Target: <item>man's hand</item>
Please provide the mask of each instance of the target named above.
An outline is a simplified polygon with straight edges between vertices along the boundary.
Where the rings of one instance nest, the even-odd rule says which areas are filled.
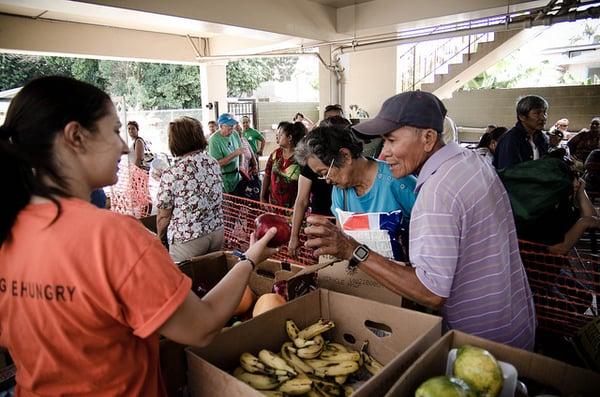
[[[318,215],[311,215],[306,219],[309,226],[305,228],[305,232],[309,238],[304,245],[310,248],[314,248],[314,256],[327,255],[332,255],[339,259],[350,259],[354,250],[359,244],[350,237],[346,235],[334,224],[329,221],[326,217]]]

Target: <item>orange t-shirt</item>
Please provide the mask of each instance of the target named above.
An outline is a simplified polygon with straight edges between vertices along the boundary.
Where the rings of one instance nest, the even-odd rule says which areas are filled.
[[[7,347],[17,367],[17,396],[58,395],[115,396],[165,396],[160,378],[158,336],[156,331],[184,301],[191,288],[191,280],[179,271],[157,238],[153,236],[135,219],[97,208],[80,199],[61,199],[62,212],[55,222],[56,206],[52,203],[29,205],[19,213],[10,238],[0,248],[0,345]]]

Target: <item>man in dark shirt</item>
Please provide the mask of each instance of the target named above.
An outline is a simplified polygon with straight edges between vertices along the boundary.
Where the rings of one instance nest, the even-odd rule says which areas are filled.
[[[548,146],[542,130],[547,120],[547,116],[548,102],[543,98],[536,95],[528,95],[520,99],[517,104],[517,122],[515,126],[504,134],[496,146],[493,163],[496,169],[501,169],[530,160],[535,160],[545,155],[548,151]]]

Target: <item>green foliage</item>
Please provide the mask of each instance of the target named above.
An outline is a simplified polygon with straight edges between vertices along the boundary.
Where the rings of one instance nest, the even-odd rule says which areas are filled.
[[[278,58],[252,58],[229,62],[226,69],[228,90],[228,96],[233,97],[238,97],[249,96],[262,83],[268,81],[289,81],[294,71],[298,58],[296,57],[280,57]]]
[[[201,107],[200,98],[200,74],[199,67],[157,63],[110,61],[91,59],[20,55],[14,54],[0,54],[0,90],[20,87],[32,79],[47,75],[61,75],[73,77],[95,85],[106,91],[112,96],[124,97],[128,107],[135,109],[157,109],[196,108]],[[251,94],[264,81],[283,81],[290,80],[297,62],[296,56],[283,58],[252,58],[229,63],[227,67],[228,95],[237,97]]]
[[[123,96],[130,108],[139,109],[159,109],[192,108],[200,107],[200,83],[199,68],[195,66],[131,62],[107,61],[92,59],[69,58],[7,54],[0,54],[0,90],[20,87],[32,79],[47,75],[62,75],[72,77],[95,85],[106,91],[112,96]]]

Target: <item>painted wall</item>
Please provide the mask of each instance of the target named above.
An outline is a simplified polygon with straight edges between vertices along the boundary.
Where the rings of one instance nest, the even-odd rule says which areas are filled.
[[[549,103],[547,129],[551,127],[558,119],[565,117],[570,120],[569,130],[578,131],[582,128],[588,127],[592,117],[600,115],[600,85],[587,86],[538,87],[532,88],[506,89],[463,91],[458,91],[454,93],[452,98],[444,100],[448,113],[455,121],[458,126],[467,127],[484,127],[489,124],[494,124],[500,126],[512,127],[516,121],[516,103],[518,98],[524,95],[535,94],[544,97]]]
[[[346,107],[345,111],[348,112],[349,106],[355,104],[368,112],[372,118],[380,109],[383,102],[388,98],[396,94],[396,81],[397,73],[396,68],[397,60],[396,47],[387,47],[389,48],[378,49],[353,53],[348,54],[348,68],[346,72],[346,98],[345,103]]]

